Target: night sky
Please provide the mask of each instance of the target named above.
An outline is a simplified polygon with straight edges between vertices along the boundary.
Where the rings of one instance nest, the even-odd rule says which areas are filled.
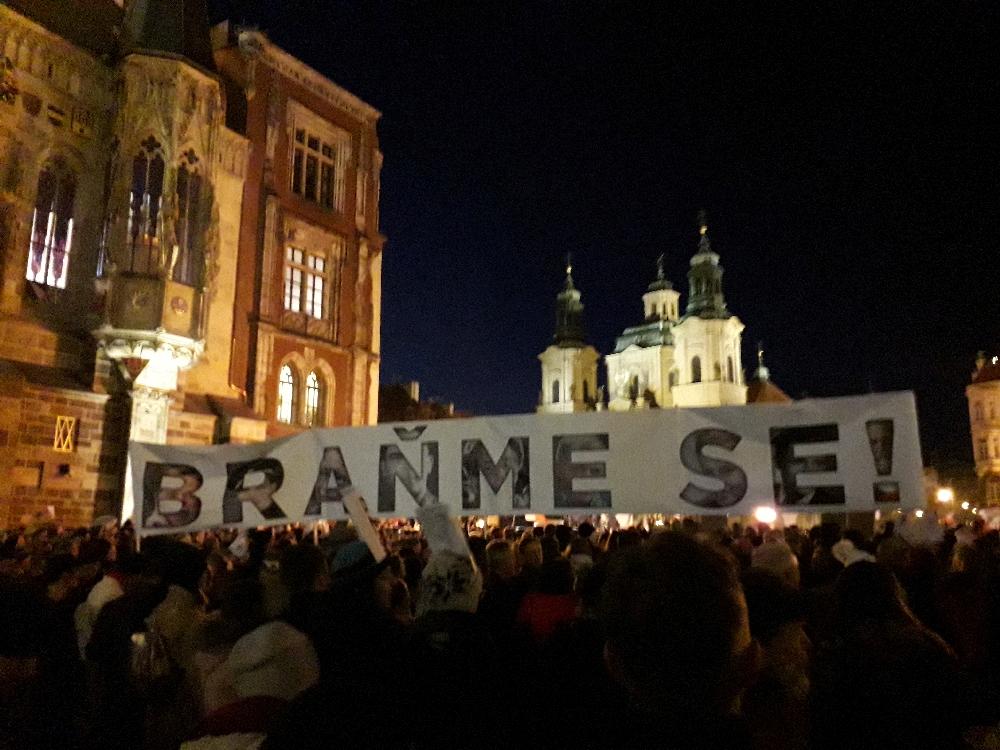
[[[549,344],[568,251],[583,300],[590,343],[606,354],[623,328],[642,322],[641,298],[663,252],[667,276],[687,299],[687,269],[698,240],[697,212],[708,211],[710,238],[725,270],[724,288],[729,308],[745,323],[743,360],[749,377],[760,340],[774,381],[794,398],[912,389],[917,395],[925,460],[950,474],[972,465],[965,394],[977,349],[1000,353],[997,243],[1000,227],[999,11],[983,1],[788,3],[780,15],[716,1],[664,3],[659,13],[625,2],[296,2],[250,1],[231,14],[266,31],[273,41],[379,109],[382,152],[381,232],[387,236],[383,273],[381,382],[419,380],[422,395],[480,415],[534,411],[540,388],[539,353]]]

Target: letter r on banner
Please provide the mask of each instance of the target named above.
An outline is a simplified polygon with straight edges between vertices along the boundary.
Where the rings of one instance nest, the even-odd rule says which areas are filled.
[[[223,523],[237,523],[243,521],[242,502],[251,502],[265,519],[283,518],[287,517],[285,513],[273,498],[274,493],[282,486],[284,478],[284,468],[280,461],[274,458],[265,457],[243,462],[226,464],[227,480],[223,501]],[[247,486],[245,480],[258,474],[259,482]]]
[[[485,478],[493,493],[499,492],[506,478],[512,474],[512,507],[516,509],[529,509],[530,505],[529,437],[513,437],[508,440],[499,460],[496,464],[480,439],[462,440],[462,509],[481,509],[480,474]]]

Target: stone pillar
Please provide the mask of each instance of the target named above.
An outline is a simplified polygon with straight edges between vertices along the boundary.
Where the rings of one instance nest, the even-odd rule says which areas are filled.
[[[167,431],[170,405],[172,400],[168,392],[143,386],[136,386],[131,393],[132,407],[130,430],[130,439],[139,442],[159,444],[167,444]]]

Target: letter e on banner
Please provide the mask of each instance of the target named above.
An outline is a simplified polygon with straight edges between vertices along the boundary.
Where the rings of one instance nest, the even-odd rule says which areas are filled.
[[[558,509],[569,508],[610,508],[612,503],[611,492],[607,490],[588,490],[574,491],[573,484],[575,479],[590,479],[605,478],[607,474],[605,461],[596,461],[576,463],[572,460],[575,452],[609,451],[609,433],[586,433],[586,434],[553,435],[553,487],[554,507]]]
[[[748,487],[747,475],[740,466],[724,460],[704,455],[703,449],[708,446],[714,446],[729,451],[733,451],[742,439],[739,435],[730,431],[718,428],[702,428],[694,431],[685,437],[681,444],[679,452],[682,465],[695,474],[723,482],[722,490],[707,490],[689,482],[680,493],[680,497],[687,502],[702,508],[721,508],[730,507],[740,502],[746,494]]]
[[[506,478],[512,474],[512,508],[517,509],[529,509],[530,504],[529,437],[513,437],[508,440],[498,462],[494,462],[481,440],[477,439],[462,440],[462,509],[481,509],[480,475],[484,476],[494,494],[499,492]]]
[[[820,472],[832,472],[837,470],[837,456],[833,454],[796,456],[796,445],[815,443],[837,442],[840,436],[837,423],[792,427],[778,427],[770,429],[770,435],[775,503],[780,506],[809,505],[830,505],[845,504],[845,489],[840,485],[798,487],[798,475]]]
[[[203,475],[193,466],[184,463],[146,463],[143,479],[143,503],[142,524],[143,528],[174,528],[186,526],[196,520],[200,516],[202,501],[195,493],[203,484]]]

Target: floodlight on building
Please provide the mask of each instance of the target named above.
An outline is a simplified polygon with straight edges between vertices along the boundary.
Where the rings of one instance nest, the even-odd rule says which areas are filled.
[[[754,517],[759,522],[769,524],[773,523],[777,518],[777,513],[774,508],[767,506],[762,506],[754,509]]]
[[[952,489],[947,487],[942,487],[937,490],[936,497],[937,501],[943,503],[954,501],[954,493]]]
[[[968,510],[970,506],[969,502],[963,502],[961,507],[965,510]]]

